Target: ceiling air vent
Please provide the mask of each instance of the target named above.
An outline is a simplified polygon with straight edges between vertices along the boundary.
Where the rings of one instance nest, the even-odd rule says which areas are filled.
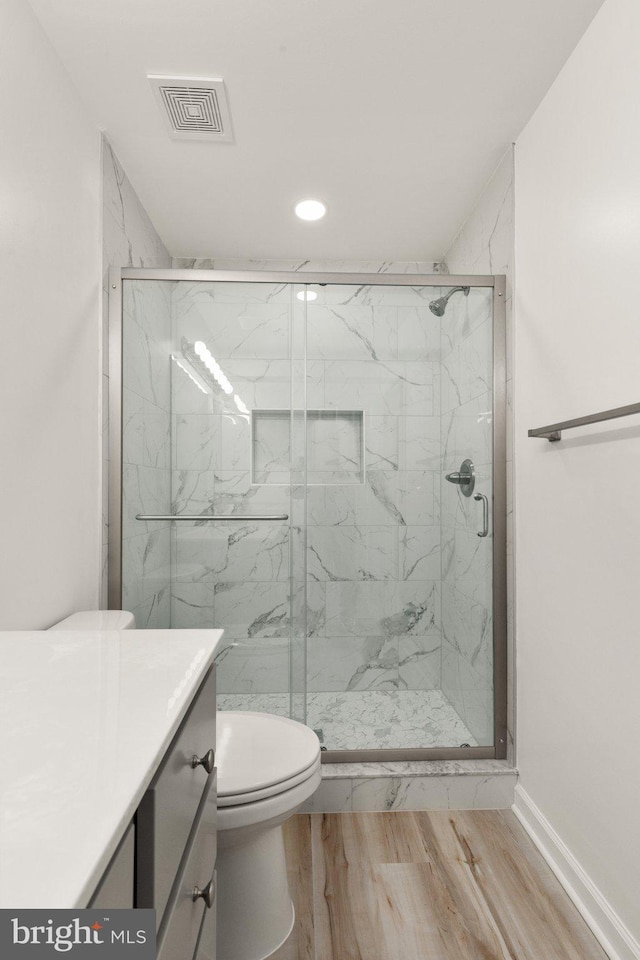
[[[152,87],[161,110],[169,127],[171,138],[178,139],[232,141],[232,133],[223,80],[219,79],[172,77],[152,75],[147,77]]]

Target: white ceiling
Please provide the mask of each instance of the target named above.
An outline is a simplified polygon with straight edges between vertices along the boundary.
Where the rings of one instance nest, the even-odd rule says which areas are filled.
[[[175,257],[437,260],[442,257],[502,155],[527,122],[603,0],[242,0],[29,0],[97,123],[104,129],[165,244]],[[235,137],[232,144],[170,140],[147,79],[147,73],[225,79]],[[303,225],[291,214],[295,200],[309,196],[323,198],[330,209],[324,222]]]

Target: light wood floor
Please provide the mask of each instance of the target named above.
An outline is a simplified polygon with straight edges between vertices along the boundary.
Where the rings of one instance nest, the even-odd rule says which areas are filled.
[[[607,960],[605,954],[511,811],[439,811],[429,812],[355,813],[296,815],[284,826],[290,886],[296,909],[296,923],[288,942],[273,955],[271,960]]]

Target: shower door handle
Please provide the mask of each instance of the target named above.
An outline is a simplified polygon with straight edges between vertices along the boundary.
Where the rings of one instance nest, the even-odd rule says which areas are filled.
[[[483,494],[474,494],[474,501],[482,501],[483,505],[483,529],[476,535],[483,538],[488,536],[489,530],[489,509],[487,496]]]

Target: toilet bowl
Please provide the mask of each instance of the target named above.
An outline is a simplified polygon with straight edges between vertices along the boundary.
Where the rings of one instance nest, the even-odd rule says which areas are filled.
[[[219,960],[264,960],[289,937],[294,921],[294,910],[288,887],[282,825],[315,791],[321,782],[320,745],[316,734],[306,726],[284,717],[250,712],[219,712],[217,716],[216,761],[218,772],[218,805],[217,908],[216,955]]]

